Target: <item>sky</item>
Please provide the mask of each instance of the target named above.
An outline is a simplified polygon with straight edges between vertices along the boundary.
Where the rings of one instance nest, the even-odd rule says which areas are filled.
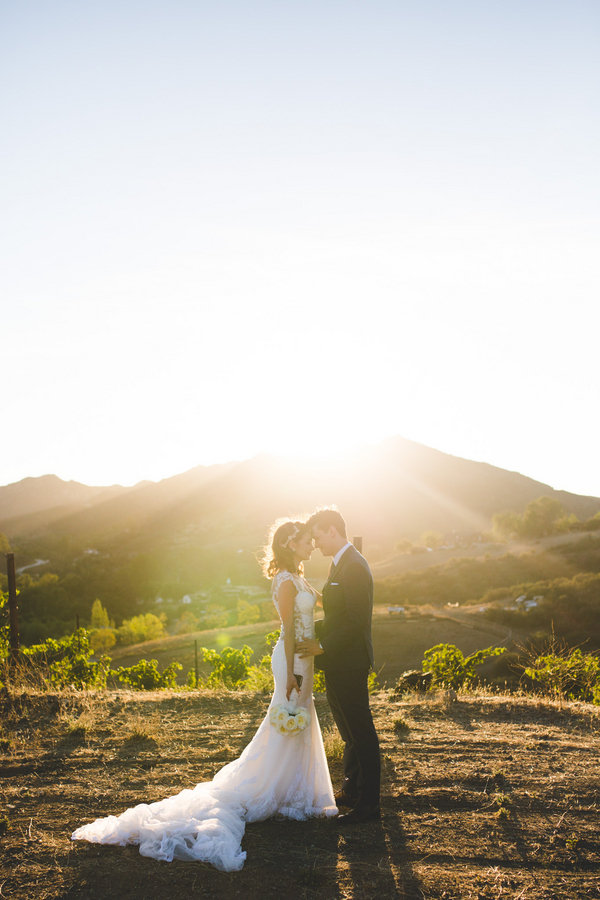
[[[600,5],[594,0],[505,0],[497,2],[305,0],[298,2],[157,0],[0,2],[0,355],[3,386],[0,485],[48,472],[94,485],[157,480],[202,464],[247,458],[262,452],[341,457],[349,450],[396,434],[452,454],[521,472],[557,488],[600,497],[598,454],[598,382]]]

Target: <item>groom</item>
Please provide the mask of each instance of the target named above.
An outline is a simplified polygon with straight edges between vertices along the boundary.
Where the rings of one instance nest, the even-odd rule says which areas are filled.
[[[370,709],[367,682],[369,670],[373,665],[371,626],[373,599],[373,580],[367,561],[347,539],[345,521],[337,510],[325,509],[316,512],[309,520],[315,545],[324,555],[333,557],[332,567],[323,589],[324,620],[316,623],[317,639],[300,642],[296,647],[301,657],[316,656],[315,664],[324,671],[327,697],[335,721],[345,745],[343,761],[344,779],[342,789],[335,795],[336,805],[350,807],[350,811],[337,817],[340,824],[360,823],[379,819],[380,765],[379,744]]]

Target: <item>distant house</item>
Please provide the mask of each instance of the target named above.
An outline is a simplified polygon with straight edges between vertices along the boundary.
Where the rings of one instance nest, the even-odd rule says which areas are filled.
[[[388,606],[387,608],[388,614],[393,615],[401,615],[406,612],[405,607],[401,606]]]
[[[192,599],[190,595],[187,594],[182,597],[181,603],[187,605],[191,604],[192,603]]]
[[[543,595],[535,595],[532,599],[528,599],[526,595],[520,595],[514,602],[516,606],[521,608],[527,611],[538,606],[540,601],[543,600]]]

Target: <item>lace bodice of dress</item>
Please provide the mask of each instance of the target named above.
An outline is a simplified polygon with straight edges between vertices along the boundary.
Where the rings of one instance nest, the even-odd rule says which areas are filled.
[[[290,580],[298,590],[294,602],[294,618],[295,640],[299,641],[314,638],[314,608],[316,600],[316,594],[310,586],[302,576],[286,571],[280,571],[274,576],[272,587],[272,595],[274,603],[281,621],[281,615],[277,601],[277,596],[280,585],[285,581]],[[281,638],[284,634],[284,627],[282,621],[281,632]]]

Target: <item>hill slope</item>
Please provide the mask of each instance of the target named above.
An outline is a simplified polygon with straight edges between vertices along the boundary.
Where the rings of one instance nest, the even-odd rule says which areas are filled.
[[[54,508],[47,501],[35,507],[36,478],[0,489],[0,529],[11,536],[43,533],[45,529],[95,542],[121,535],[125,543],[146,549],[177,537],[208,543],[233,540],[249,547],[261,542],[268,524],[279,516],[301,514],[319,506],[336,504],[343,512],[353,533],[367,535],[370,542],[389,547],[402,535],[417,536],[427,528],[447,532],[473,533],[488,529],[494,513],[507,508],[521,512],[530,501],[544,495],[558,498],[568,511],[584,519],[600,511],[600,499],[557,491],[528,477],[479,462],[466,460],[396,437],[342,460],[318,463],[263,456],[238,463],[197,468],[157,483],[143,483],[133,488],[109,488],[104,496],[92,487],[75,502],[75,489],[64,484],[65,509],[60,513],[58,484],[53,485]]]

